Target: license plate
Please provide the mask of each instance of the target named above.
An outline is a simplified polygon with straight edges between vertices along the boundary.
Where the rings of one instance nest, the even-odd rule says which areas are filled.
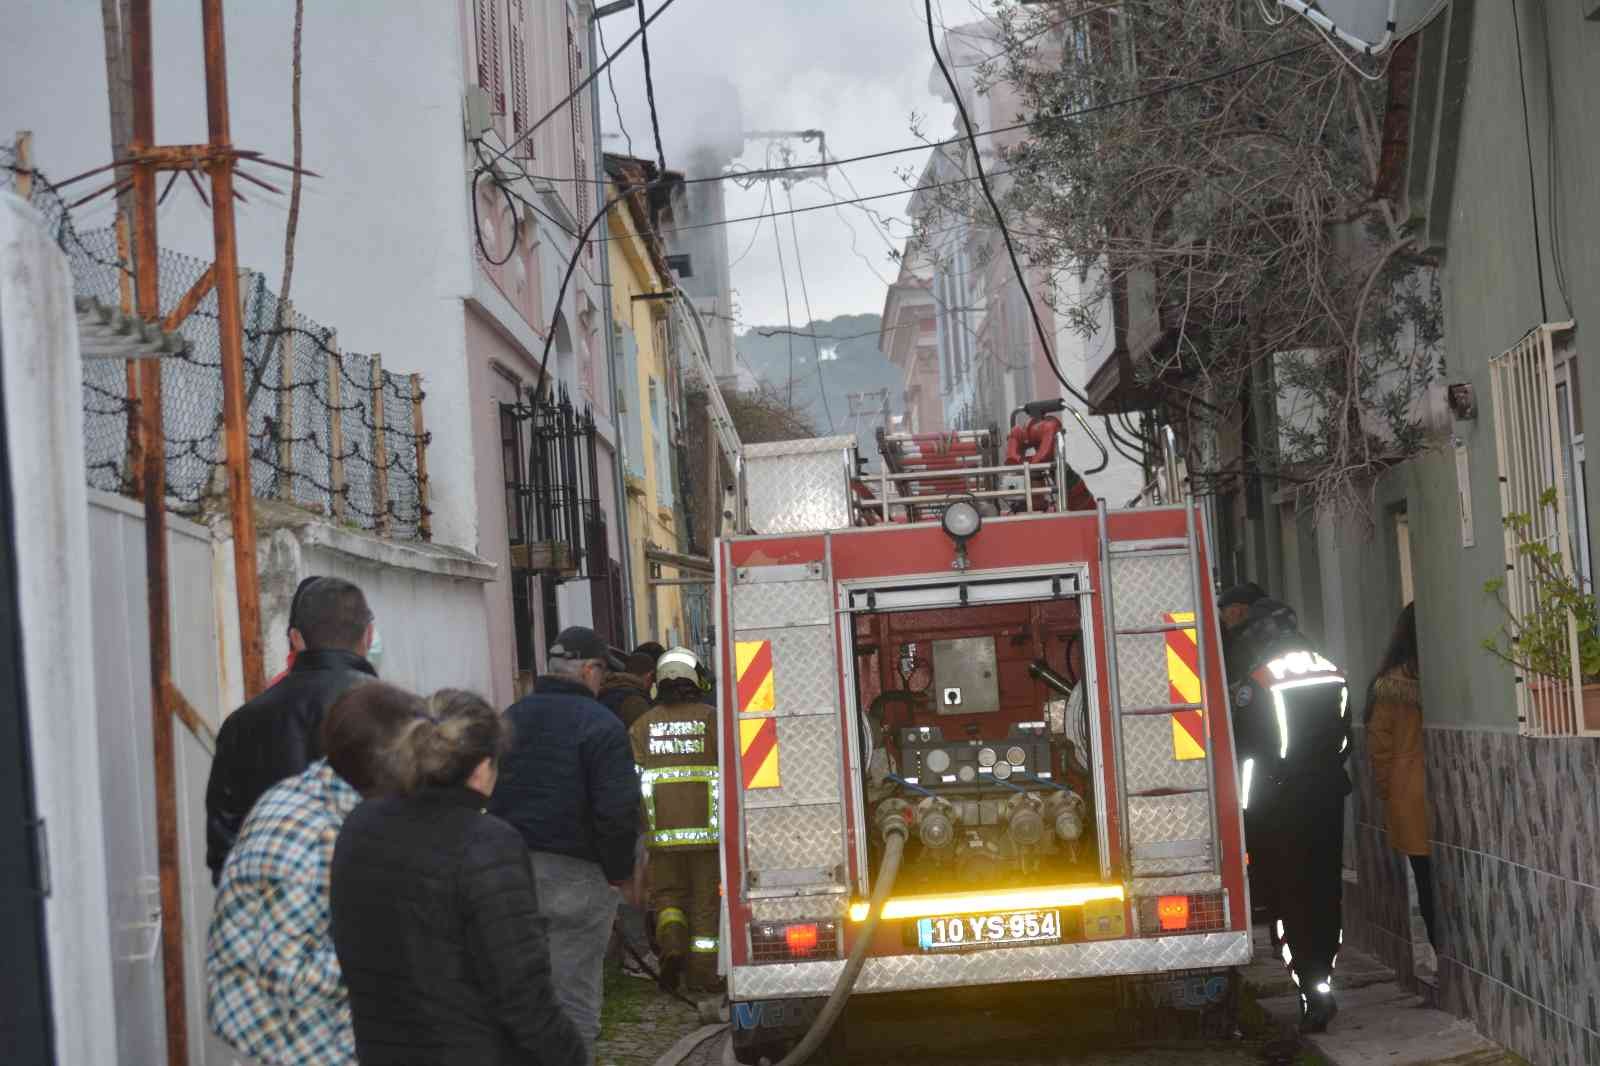
[[[1059,910],[1030,910],[980,915],[962,915],[936,916],[919,919],[917,926],[919,947],[924,951],[977,948],[1032,943],[1052,943],[1061,940],[1061,920]]]

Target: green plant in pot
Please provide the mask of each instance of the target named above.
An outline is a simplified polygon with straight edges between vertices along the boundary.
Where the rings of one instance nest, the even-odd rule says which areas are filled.
[[[1512,513],[1503,520],[1515,538],[1515,552],[1528,572],[1532,603],[1524,604],[1520,617],[1511,610],[1506,598],[1506,579],[1498,578],[1485,582],[1485,591],[1500,605],[1504,618],[1497,634],[1482,641],[1485,650],[1521,671],[1534,690],[1570,685],[1572,658],[1568,615],[1576,622],[1578,670],[1583,690],[1584,717],[1588,728],[1600,728],[1600,601],[1586,589],[1560,553],[1536,535],[1534,517],[1526,513]],[[1556,489],[1547,489],[1539,498],[1539,506],[1553,513],[1545,528],[1554,528]]]

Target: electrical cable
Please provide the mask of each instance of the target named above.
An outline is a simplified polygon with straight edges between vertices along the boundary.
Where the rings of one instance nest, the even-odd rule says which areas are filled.
[[[663,0],[657,10],[643,21],[640,27],[620,44],[616,52],[607,58],[570,90],[568,94],[495,155],[488,164],[480,164],[480,170],[494,167],[520,144],[530,137],[563,108],[567,106],[604,71],[608,70],[615,59],[627,49],[630,44],[644,34],[646,28],[664,13],[677,0]]]
[[[753,227],[750,242],[742,253],[729,264],[729,269],[741,262],[749,255],[760,235],[761,226]],[[767,209],[771,207],[772,189],[771,183],[769,181],[765,187],[765,192],[761,211],[764,218]],[[767,147],[767,158],[770,162],[771,147],[770,142]]]
[[[959,88],[940,51],[933,27],[932,0],[923,0],[928,17],[928,40],[937,65],[951,92],[968,139],[977,178],[1006,247],[1013,271],[1023,292],[1048,365],[1066,391],[1086,408],[1092,406],[1086,396],[1068,381],[1057,364],[1035,302],[1019,260],[1006,223],[988,182],[974,132],[975,128],[969,116]],[[1096,474],[1110,465],[1110,453],[1079,410],[1068,407],[1103,457],[1099,465],[1082,473]]]
[[[1545,66],[1547,121],[1547,193],[1553,270],[1558,290],[1562,296],[1568,318],[1573,318],[1572,305],[1564,263],[1564,255],[1561,245],[1560,198],[1557,180],[1560,159],[1558,125],[1556,121],[1556,100],[1554,90],[1553,63],[1546,61]],[[1549,31],[1547,20],[1545,28],[1546,55],[1549,56]]]
[[[1522,38],[1517,0],[1512,0],[1511,9],[1514,28],[1524,126],[1532,225],[1542,323],[1549,321],[1544,274],[1535,173],[1531,141],[1531,122],[1529,115],[1526,85],[1524,76]]]
[[[510,246],[504,257],[497,260],[489,253],[483,237],[480,218],[478,188],[484,174],[480,172],[474,176],[471,189],[474,229],[479,252],[490,265],[497,267],[502,266],[510,260],[517,250],[520,238],[520,227],[516,219],[515,203],[508,189],[497,181],[495,186],[504,194],[511,207],[512,221],[512,237]]]
[[[813,332],[812,342],[819,392],[831,435],[835,429],[825,385],[819,343],[814,333],[816,320],[812,311],[801,257],[799,236],[793,213],[792,186],[786,186],[786,195],[791,211],[790,218],[797,270],[802,290],[803,299],[809,324]]]
[[[637,8],[639,20],[639,35],[645,83],[646,95],[656,151],[659,172],[664,174],[667,170],[663,148],[654,90],[651,60],[646,30],[649,22],[646,15],[645,0],[637,0]]]
[[[788,374],[786,390],[786,404],[793,409],[794,361],[793,329],[790,298],[781,244],[781,232],[777,223],[777,212],[773,211],[772,224],[775,247],[777,252],[779,271],[784,296],[786,325],[789,331],[787,339],[788,351]]]

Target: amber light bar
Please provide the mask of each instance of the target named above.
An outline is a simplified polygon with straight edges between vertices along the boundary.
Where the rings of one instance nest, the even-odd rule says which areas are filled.
[[[1096,901],[1125,899],[1122,884],[1075,884],[1077,885],[1029,887],[1007,890],[970,892],[923,896],[890,898],[884,906],[882,917],[889,920],[960,914],[978,914],[1017,910],[1035,910],[1077,906]],[[852,904],[848,916],[852,922],[865,921],[870,904],[860,901]]]

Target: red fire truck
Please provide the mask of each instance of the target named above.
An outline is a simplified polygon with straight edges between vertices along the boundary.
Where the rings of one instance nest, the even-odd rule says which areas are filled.
[[[923,435],[880,434],[881,469],[863,475],[853,436],[744,446],[734,525],[746,533],[719,538],[714,557],[722,768],[722,968],[727,978],[734,1052],[741,1061],[777,1060],[851,995],[1106,978],[1174,1007],[1204,1007],[1228,995],[1230,969],[1250,960],[1251,940],[1242,826],[1207,543],[1199,510],[1189,505],[1112,510],[1091,498],[1062,456],[1059,422],[1038,417],[1007,442],[995,430]]]

